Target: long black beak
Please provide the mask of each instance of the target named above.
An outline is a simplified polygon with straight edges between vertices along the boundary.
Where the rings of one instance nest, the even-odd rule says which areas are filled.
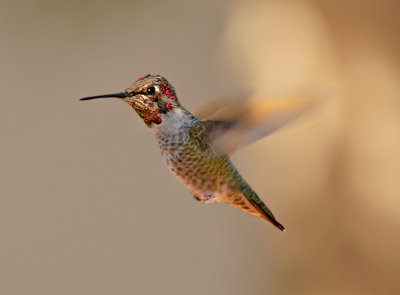
[[[81,101],[86,100],[88,100],[100,98],[108,98],[112,97],[117,98],[124,98],[128,96],[130,96],[125,92],[120,92],[122,93],[118,93],[102,95],[86,97],[80,99]]]

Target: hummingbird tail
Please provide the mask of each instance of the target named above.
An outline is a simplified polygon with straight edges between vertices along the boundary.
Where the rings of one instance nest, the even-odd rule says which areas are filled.
[[[285,230],[284,226],[277,221],[272,213],[250,187],[246,187],[249,188],[243,191],[238,192],[229,198],[226,202],[234,207],[235,207],[244,212],[256,217],[260,217],[270,222],[276,227],[282,231],[286,231]]]
[[[284,226],[277,221],[273,214],[264,203],[252,189],[247,184],[243,184],[242,188],[242,192],[243,194],[253,206],[255,211],[257,211],[257,215],[263,218],[271,223],[276,227],[282,231],[286,231],[285,230]]]
[[[282,231],[285,231],[285,227],[277,221],[272,213],[260,199],[257,199],[260,201],[258,202],[251,199],[250,198],[251,203],[256,207],[257,207],[262,215],[261,217],[272,223],[273,225]]]

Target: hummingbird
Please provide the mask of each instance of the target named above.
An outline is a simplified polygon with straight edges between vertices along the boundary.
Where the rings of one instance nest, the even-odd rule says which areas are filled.
[[[240,174],[231,161],[230,157],[234,151],[271,133],[302,113],[311,104],[294,100],[279,100],[274,102],[262,101],[248,101],[244,100],[231,102],[224,98],[220,97],[211,100],[192,113],[183,107],[178,99],[177,94],[173,86],[162,76],[148,74],[138,79],[128,88],[124,91],[117,93],[85,97],[79,100],[89,100],[101,98],[117,98],[129,104],[154,134],[162,155],[169,169],[186,188],[195,199],[205,204],[216,203],[225,203],[253,216],[260,217],[268,221],[281,231],[285,230],[284,226],[278,222],[274,215]],[[251,131],[262,125],[259,131],[252,135]]]

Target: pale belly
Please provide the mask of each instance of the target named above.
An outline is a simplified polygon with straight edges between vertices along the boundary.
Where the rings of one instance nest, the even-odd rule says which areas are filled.
[[[177,149],[173,149],[168,151],[164,150],[162,154],[167,165],[170,170],[177,178],[186,187],[193,197],[205,204],[216,203],[225,203],[233,206],[251,215],[261,217],[263,216],[258,209],[254,207],[250,200],[243,195],[236,187],[232,177],[237,172],[229,160],[222,157],[213,158],[204,152],[198,151],[195,153],[191,153],[178,147]]]
[[[163,153],[164,159],[169,169],[197,200],[208,203],[219,202],[223,202],[223,191],[225,191],[224,185],[222,182],[223,176],[222,178],[218,159],[211,159],[208,154],[199,152],[191,154],[186,151],[177,151],[174,153],[169,153],[167,152]]]
[[[242,196],[238,196],[237,191],[234,187],[228,180],[225,169],[224,160],[223,158],[210,159],[208,154],[196,154],[196,156],[190,156],[183,152],[184,153],[164,153],[163,155],[169,169],[174,174],[196,199],[204,203],[226,203],[234,205],[236,198],[242,200]]]

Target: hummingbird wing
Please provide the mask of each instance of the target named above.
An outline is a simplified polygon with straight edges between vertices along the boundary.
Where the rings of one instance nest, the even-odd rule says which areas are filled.
[[[198,108],[193,112],[196,117],[204,122],[206,131],[210,140],[219,151],[231,155],[238,149],[265,137],[296,119],[309,110],[321,100],[312,95],[308,95],[304,97],[299,96],[268,100],[262,97],[249,99],[231,100],[222,97],[218,97],[209,101]]]

